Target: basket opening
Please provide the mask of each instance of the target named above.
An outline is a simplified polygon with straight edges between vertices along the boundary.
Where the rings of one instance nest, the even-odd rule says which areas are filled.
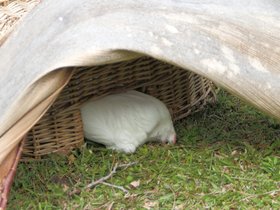
[[[155,59],[150,57],[143,57],[135,59],[111,64],[87,67],[75,67],[73,76],[54,103],[47,112],[33,128],[29,131],[27,140],[24,147],[23,156],[23,160],[36,159],[40,159],[45,155],[50,153],[69,150],[72,148],[82,146],[84,139],[83,130],[80,112],[80,108],[81,104],[94,97],[98,98],[106,95],[127,90],[137,90],[153,96],[157,98],[166,104],[171,114],[174,121],[184,118],[190,114],[203,108],[209,102],[215,100],[212,82],[194,73]]]

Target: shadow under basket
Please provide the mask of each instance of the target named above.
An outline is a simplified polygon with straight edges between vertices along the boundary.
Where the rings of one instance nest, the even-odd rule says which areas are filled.
[[[42,159],[45,155],[56,152],[66,152],[83,144],[84,140],[82,121],[80,113],[81,104],[94,97],[98,98],[106,95],[133,89],[149,94],[157,98],[166,104],[171,114],[174,121],[185,118],[189,115],[202,109],[209,102],[213,103],[216,100],[215,89],[212,82],[203,77],[191,72],[149,57],[143,57],[137,59],[111,64],[89,67],[83,67],[75,68],[74,73],[70,81],[60,94],[60,95],[48,111],[29,132],[23,150],[22,160],[26,161],[34,159]]]

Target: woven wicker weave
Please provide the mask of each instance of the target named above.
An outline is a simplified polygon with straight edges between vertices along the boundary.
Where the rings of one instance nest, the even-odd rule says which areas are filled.
[[[39,0],[13,0],[15,1],[7,0],[0,0],[0,45],[3,43],[10,33],[14,28],[20,19],[29,11],[36,5],[41,1]]]
[[[44,155],[54,152],[64,150],[69,150],[70,148],[77,147],[82,144],[84,139],[81,119],[80,114],[80,107],[82,103],[93,97],[98,97],[126,90],[135,89],[157,97],[167,105],[172,115],[174,120],[179,120],[203,108],[207,102],[214,101],[215,97],[212,84],[209,80],[190,72],[149,57],[142,58],[113,64],[91,67],[77,68],[71,80],[60,95],[60,96],[45,115],[33,128],[29,133],[23,153],[23,157],[26,161],[31,158],[39,159]]]
[[[82,103],[93,97],[100,97],[105,95],[130,89],[136,89],[154,96],[158,98],[166,104],[172,114],[174,120],[178,120],[183,118],[194,112],[201,110],[207,103],[215,101],[215,95],[212,84],[209,80],[190,72],[149,57],[141,57],[143,58],[113,64],[91,67],[83,67],[75,68],[75,72],[71,80],[59,97],[49,110],[43,117],[30,131],[24,146],[22,160],[41,159],[44,155],[55,152],[67,151],[73,148],[78,147],[84,142],[82,123],[79,109]],[[13,29],[20,18],[37,4],[41,1],[37,0],[15,0],[17,1],[0,0],[0,46]]]

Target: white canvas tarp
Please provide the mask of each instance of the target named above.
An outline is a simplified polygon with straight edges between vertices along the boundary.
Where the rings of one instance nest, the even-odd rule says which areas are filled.
[[[49,0],[43,0],[31,13],[27,15],[8,39],[0,48],[0,163],[11,150],[17,145],[21,138],[35,123],[43,114],[55,99],[59,92],[71,77],[72,72],[63,69],[63,67],[93,65],[116,62],[145,54],[195,72],[208,78],[264,111],[280,119],[280,1],[276,0],[169,0],[74,0],[63,1]]]

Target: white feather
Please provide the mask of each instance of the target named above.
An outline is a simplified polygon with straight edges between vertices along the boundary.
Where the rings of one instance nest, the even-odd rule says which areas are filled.
[[[158,140],[163,142],[167,141],[174,144],[176,140],[176,136],[170,114],[165,105],[159,100],[149,95],[135,91],[128,91],[124,93],[109,95],[97,100],[92,99],[83,104],[81,111],[84,128],[85,137],[88,139],[105,145],[109,148],[128,153],[134,152],[138,146],[148,141]]]

